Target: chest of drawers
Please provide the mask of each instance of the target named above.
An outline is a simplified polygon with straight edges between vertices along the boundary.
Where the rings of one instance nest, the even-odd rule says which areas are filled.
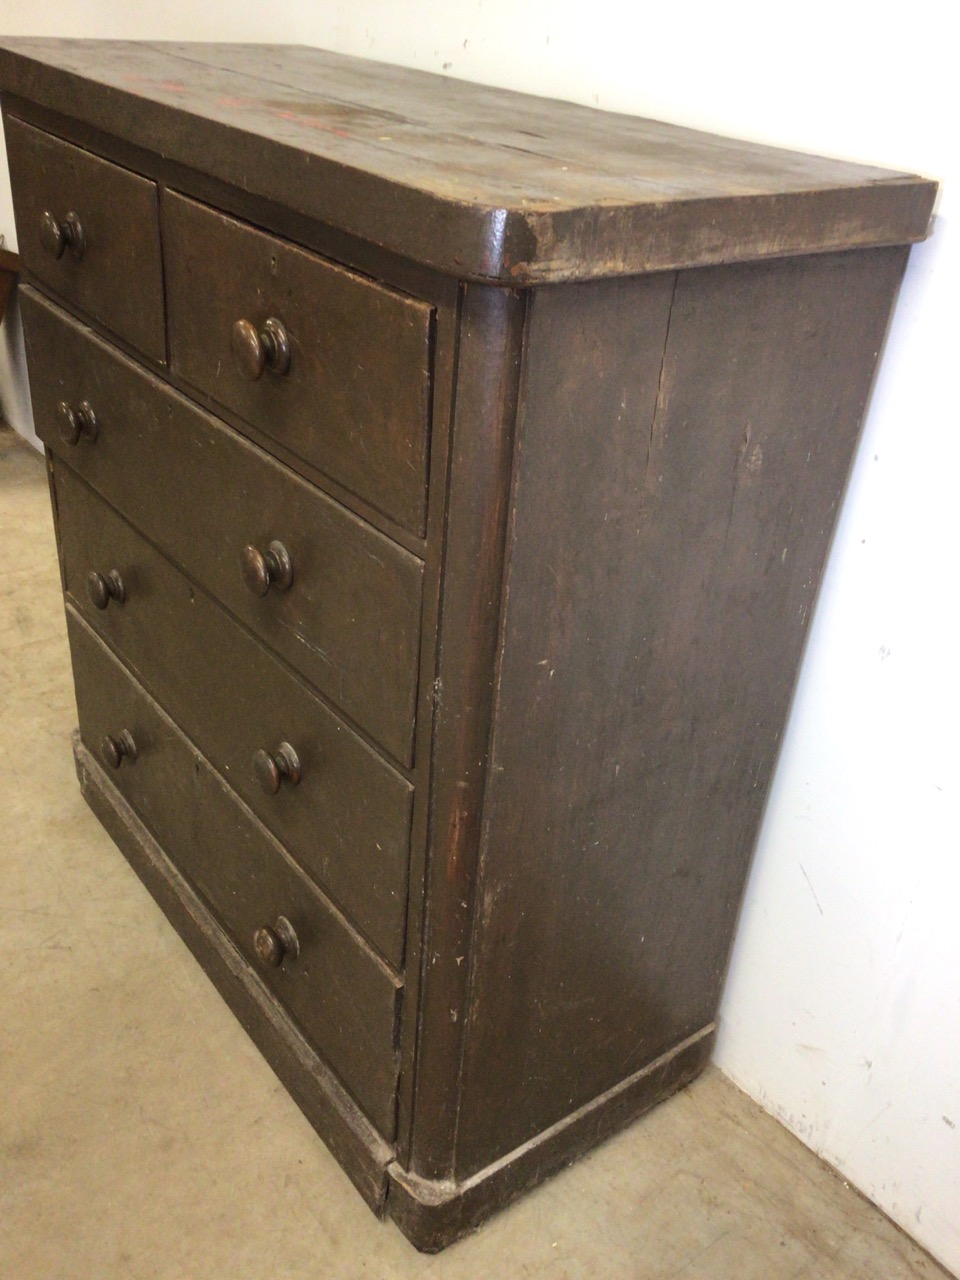
[[[0,86],[25,282],[21,300],[37,429],[47,448],[79,713],[76,756],[83,793],[370,1205],[393,1216],[418,1247],[434,1250],[691,1079],[707,1060],[735,919],[826,551],[908,245],[925,234],[935,188],[916,178],[780,152],[303,49],[22,40],[0,50]]]

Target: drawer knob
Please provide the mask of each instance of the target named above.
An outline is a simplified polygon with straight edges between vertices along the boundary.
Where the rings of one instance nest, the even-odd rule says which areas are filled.
[[[254,946],[257,957],[264,966],[275,968],[280,966],[284,959],[296,959],[300,950],[298,937],[290,921],[285,916],[280,916],[272,927],[264,926],[257,929],[254,935]]]
[[[269,794],[275,794],[279,791],[281,782],[286,781],[294,786],[301,780],[301,765],[295,749],[288,742],[281,742],[273,753],[261,749],[256,752],[253,758],[254,773],[263,790]]]
[[[272,541],[264,553],[252,545],[246,545],[241,555],[241,570],[244,583],[251,592],[260,597],[265,596],[272,585],[279,590],[286,590],[291,586],[293,579],[293,568],[290,556],[284,545],[278,541]]]
[[[117,570],[110,570],[104,575],[92,570],[87,576],[87,590],[91,601],[98,610],[105,610],[112,599],[121,605],[126,600],[126,593],[122,578]]]
[[[282,322],[275,318],[268,318],[259,331],[249,320],[241,319],[234,323],[231,333],[231,346],[236,365],[243,376],[252,381],[258,380],[266,369],[278,375],[286,374],[290,366],[291,353],[289,338]]]
[[[76,446],[83,437],[92,442],[97,439],[99,428],[95,413],[89,401],[83,399],[75,410],[67,401],[60,400],[57,406],[58,429],[61,440],[71,446]]]
[[[124,730],[116,737],[107,734],[101,739],[100,750],[101,757],[108,766],[114,769],[118,769],[125,758],[131,763],[136,761],[138,753],[136,744],[129,730]]]
[[[52,212],[44,211],[40,221],[40,238],[43,248],[55,259],[60,259],[67,248],[77,262],[83,257],[85,246],[85,235],[78,216],[75,212],[68,212],[61,221]]]

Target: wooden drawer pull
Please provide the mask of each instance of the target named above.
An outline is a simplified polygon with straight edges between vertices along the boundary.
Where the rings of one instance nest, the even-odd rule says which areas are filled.
[[[278,968],[285,959],[296,959],[299,954],[299,941],[293,926],[286,917],[280,916],[272,927],[264,926],[257,929],[254,935],[254,946],[257,957],[264,966]]]
[[[125,586],[118,571],[114,569],[109,571],[104,575],[94,570],[89,573],[87,579],[87,590],[91,601],[98,610],[105,610],[112,599],[119,604],[123,604],[126,598]]]
[[[275,794],[279,791],[281,782],[285,781],[294,786],[301,780],[301,765],[295,749],[288,742],[281,742],[273,753],[260,749],[254,754],[253,761],[254,773],[263,790],[269,794]]]
[[[255,325],[246,319],[237,320],[231,329],[231,347],[237,367],[243,376],[252,381],[258,380],[266,369],[278,375],[286,374],[289,370],[291,355],[289,338],[282,322],[275,318],[269,318],[264,323],[262,329],[258,331]]]
[[[97,439],[99,427],[95,413],[89,401],[83,399],[75,409],[67,401],[61,400],[57,406],[58,429],[61,440],[71,446],[76,446],[83,437],[92,443]]]
[[[101,739],[100,750],[101,757],[108,766],[115,769],[119,768],[124,759],[132,763],[136,761],[138,753],[137,747],[131,733],[127,730],[123,730],[116,738],[110,735],[106,735]]]
[[[85,235],[78,216],[74,211],[68,212],[61,221],[52,212],[46,211],[41,215],[39,233],[42,246],[54,259],[60,259],[68,247],[73,258],[78,261],[82,259],[85,247]]]
[[[293,568],[290,556],[284,545],[278,541],[272,541],[264,553],[251,544],[244,547],[241,557],[241,571],[244,583],[251,592],[260,597],[265,596],[272,585],[279,590],[286,590],[291,586],[293,579]]]

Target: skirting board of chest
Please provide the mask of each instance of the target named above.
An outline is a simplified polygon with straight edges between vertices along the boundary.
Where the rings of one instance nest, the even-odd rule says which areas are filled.
[[[936,187],[915,177],[788,153],[302,48],[29,40],[4,43],[0,79],[24,283],[20,292],[36,427],[46,447],[78,704],[77,768],[85,797],[374,1211],[391,1215],[419,1248],[435,1251],[695,1077],[708,1059],[736,917],[827,551],[909,245],[925,235]]]

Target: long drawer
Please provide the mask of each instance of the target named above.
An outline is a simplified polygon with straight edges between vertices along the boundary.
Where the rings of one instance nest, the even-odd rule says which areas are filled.
[[[408,529],[422,534],[425,516],[431,368],[431,307],[348,271],[291,244],[175,193],[168,193],[163,208],[171,366],[187,380]]]
[[[252,815],[236,799],[199,752],[115,660],[70,607],[67,614],[82,739],[89,750],[105,760],[120,791],[156,837],[173,862],[207,902],[220,925],[388,1140],[393,1136],[397,1057],[394,1040],[402,985],[292,863]]]
[[[308,688],[69,470],[58,462],[54,468],[54,497],[58,507],[65,588],[75,607],[121,656],[142,683],[218,769],[230,785],[337,902],[392,965],[402,966],[413,787],[334,715]],[[280,776],[291,746],[299,764],[299,780]],[[100,593],[96,604],[91,597],[90,574],[99,575]],[[121,592],[107,588],[119,579]]]
[[[404,765],[412,760],[418,669],[423,563],[97,338],[27,287],[22,297],[36,427],[41,438],[139,528]],[[242,576],[242,557],[248,545],[263,556],[278,541],[290,556],[293,580],[287,589],[270,586],[262,596],[251,593]],[[93,410],[96,438],[82,429],[84,402]]]
[[[6,136],[20,251],[25,267],[65,300],[91,316],[157,362],[166,361],[166,347],[157,184],[11,117],[6,119]]]

